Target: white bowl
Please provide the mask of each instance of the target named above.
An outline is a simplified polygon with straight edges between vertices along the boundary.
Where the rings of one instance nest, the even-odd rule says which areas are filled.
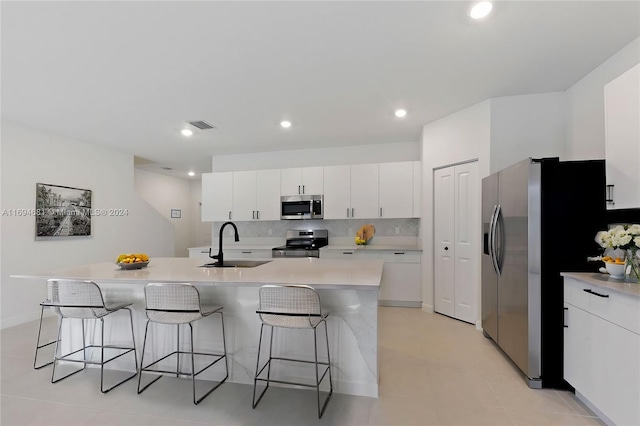
[[[625,269],[625,265],[623,264],[618,264],[607,262],[605,262],[605,266],[607,271],[610,275],[611,277],[616,278],[622,278],[624,277]]]

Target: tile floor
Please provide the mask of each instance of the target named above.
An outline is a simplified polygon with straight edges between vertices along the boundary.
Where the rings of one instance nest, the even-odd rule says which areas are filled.
[[[473,326],[436,314],[429,314],[416,309],[382,307],[379,318],[380,395],[378,399],[334,394],[322,419],[317,419],[315,400],[313,392],[273,387],[254,411],[251,407],[252,386],[226,383],[197,406],[192,404],[190,380],[166,377],[140,395],[136,395],[136,382],[131,381],[105,395],[99,392],[99,377],[95,371],[81,373],[54,385],[50,383],[51,366],[37,371],[32,368],[33,347],[37,329],[37,321],[1,331],[0,393],[1,425],[93,425],[230,425],[395,425],[599,425],[604,424],[568,392],[529,389],[511,363]]]

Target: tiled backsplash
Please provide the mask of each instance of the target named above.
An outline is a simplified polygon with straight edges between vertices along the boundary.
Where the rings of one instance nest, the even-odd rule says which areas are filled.
[[[234,222],[241,236],[250,238],[271,237],[285,237],[286,231],[290,229],[327,229],[330,237],[353,237],[360,227],[365,224],[373,224],[376,230],[376,236],[403,237],[418,237],[420,219],[414,218],[407,219],[361,219],[326,220],[250,221]],[[215,239],[223,222],[213,222],[213,235]]]

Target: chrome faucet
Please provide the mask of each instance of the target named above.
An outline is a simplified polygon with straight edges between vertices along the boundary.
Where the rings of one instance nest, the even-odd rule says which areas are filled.
[[[223,233],[224,229],[227,225],[231,225],[234,229],[235,233],[235,242],[239,242],[239,237],[237,228],[235,224],[229,221],[224,223],[221,227],[219,233],[219,250],[217,255],[211,255],[211,247],[209,253],[209,257],[217,260],[218,261],[212,265],[218,267],[224,267],[223,261],[224,257],[223,256]]]

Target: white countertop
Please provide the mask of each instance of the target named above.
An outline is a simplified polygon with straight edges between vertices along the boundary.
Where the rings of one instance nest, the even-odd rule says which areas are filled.
[[[322,289],[343,289],[376,290],[380,287],[383,265],[383,260],[355,260],[306,258],[300,259],[274,259],[270,262],[253,268],[203,268],[206,259],[198,258],[152,258],[147,267],[135,270],[122,270],[116,264],[108,262],[85,265],[57,270],[31,274],[11,275],[16,278],[69,279],[89,280],[97,282],[129,284],[155,282],[186,282],[219,286],[252,286],[268,284],[300,284],[309,285]]]
[[[586,273],[562,272],[560,276],[570,277],[582,281],[586,283],[629,295],[640,297],[640,284],[634,283],[625,283],[624,280],[611,278],[609,274],[595,273]]]
[[[423,250],[415,245],[369,245],[371,244],[363,245],[359,245],[353,244],[351,245],[329,245],[321,248],[320,251],[327,250],[348,250],[371,251],[417,251],[421,252]]]
[[[230,245],[224,244],[223,247],[223,252],[226,250],[270,250],[276,246],[273,245],[246,244],[234,244]],[[196,247],[188,248],[188,250],[193,250],[204,251],[208,252],[210,247],[212,248],[212,253],[217,253],[218,249],[218,245],[213,246],[209,246]]]

